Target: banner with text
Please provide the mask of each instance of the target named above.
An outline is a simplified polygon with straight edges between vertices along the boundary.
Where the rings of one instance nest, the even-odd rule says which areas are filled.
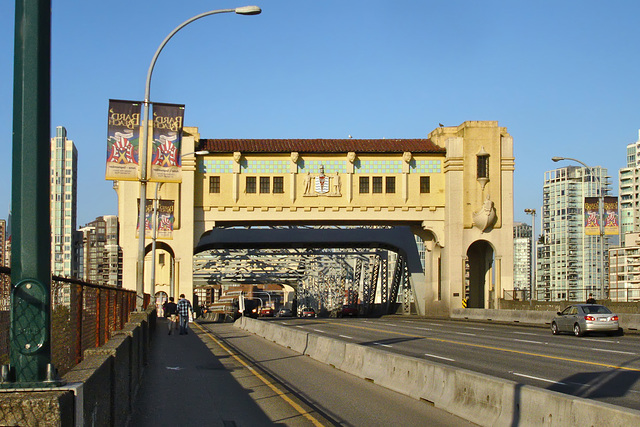
[[[184,112],[184,105],[155,103],[153,105],[153,137],[152,156],[149,180],[159,182],[181,182],[181,176],[180,172],[181,164],[181,156],[180,158]]]
[[[107,154],[105,180],[139,180],[139,149],[140,117],[141,103],[135,101],[113,100],[109,100]]]
[[[174,213],[175,211],[175,202],[172,200],[158,200],[157,215],[156,239],[172,240],[173,236],[173,230],[175,219]],[[152,239],[153,221],[153,200],[146,200],[145,219],[145,238]],[[139,221],[136,230],[136,238],[139,238]]]
[[[618,197],[604,197],[604,235],[619,235],[618,207]]]
[[[585,197],[584,201],[585,205],[584,207],[585,223],[585,235],[600,235],[600,223],[599,200],[597,197]]]

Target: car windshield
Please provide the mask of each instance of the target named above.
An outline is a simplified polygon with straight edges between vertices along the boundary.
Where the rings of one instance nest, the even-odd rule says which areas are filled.
[[[583,311],[588,314],[610,314],[612,313],[607,307],[599,305],[593,305],[589,306],[583,306]]]

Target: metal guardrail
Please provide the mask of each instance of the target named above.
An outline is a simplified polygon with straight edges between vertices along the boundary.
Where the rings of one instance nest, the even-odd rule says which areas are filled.
[[[135,291],[84,282],[80,280],[52,276],[51,289],[51,340],[52,362],[61,376],[83,360],[84,350],[101,346],[109,340],[114,331],[121,330],[129,320],[131,313],[136,310],[136,295]],[[10,268],[0,267],[0,364],[9,364],[10,336],[10,291],[11,287]],[[149,295],[145,295],[144,308],[149,304]]]

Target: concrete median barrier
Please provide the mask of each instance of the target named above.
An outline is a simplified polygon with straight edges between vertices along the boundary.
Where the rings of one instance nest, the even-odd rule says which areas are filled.
[[[477,424],[487,426],[554,425],[640,425],[640,411],[625,408],[530,386],[434,362],[384,351],[372,346],[349,343],[283,326],[275,322],[263,321],[247,318],[242,318],[235,322],[236,326],[351,374],[411,397],[422,400]]]

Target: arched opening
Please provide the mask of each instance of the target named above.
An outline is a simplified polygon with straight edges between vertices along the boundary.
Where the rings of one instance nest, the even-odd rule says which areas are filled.
[[[482,240],[477,241],[470,245],[467,251],[468,269],[468,280],[466,294],[467,299],[468,297],[467,308],[487,308],[486,303],[489,299],[489,290],[491,289],[492,273],[492,268],[494,260],[494,250],[489,242]]]

